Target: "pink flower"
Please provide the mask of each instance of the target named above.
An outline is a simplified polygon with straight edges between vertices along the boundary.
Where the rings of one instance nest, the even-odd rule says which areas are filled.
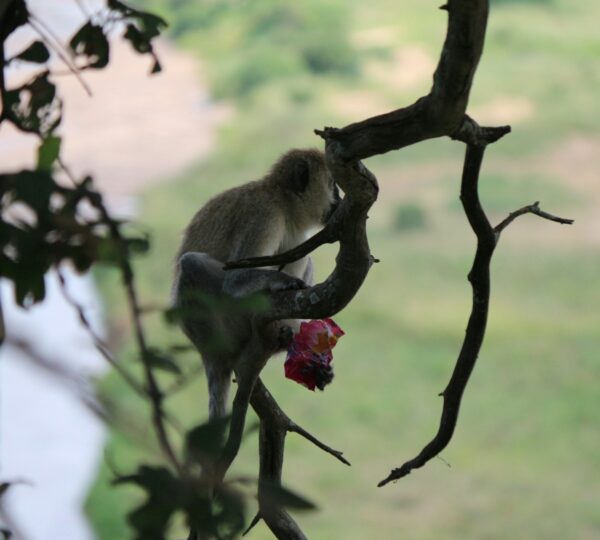
[[[288,349],[288,354],[284,365],[285,376],[305,386],[313,392],[316,386],[321,390],[333,380],[333,373],[331,363],[333,359],[332,350],[338,340],[344,333],[338,325],[330,318],[301,323],[299,332],[295,335]]]

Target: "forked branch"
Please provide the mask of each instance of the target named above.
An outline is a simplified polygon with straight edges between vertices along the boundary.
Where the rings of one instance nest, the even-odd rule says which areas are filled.
[[[284,265],[306,255],[323,243],[339,241],[340,247],[334,271],[324,282],[304,290],[279,292],[270,295],[270,308],[261,315],[260,323],[289,318],[322,318],[334,315],[352,299],[362,284],[373,261],[369,250],[365,224],[368,211],[376,199],[378,190],[374,176],[362,166],[359,160],[405,147],[430,138],[445,136],[467,143],[467,147],[461,189],[461,197],[467,217],[477,237],[477,250],[469,279],[473,288],[473,305],[464,342],[451,378],[443,394],[444,404],[438,433],[419,455],[393,471],[380,485],[399,479],[437,455],[450,441],[455,428],[463,393],[475,364],[484,337],[489,303],[489,264],[501,231],[518,216],[529,212],[552,220],[535,205],[517,211],[495,228],[491,226],[479,202],[477,186],[485,146],[496,141],[510,131],[510,126],[482,127],[465,113],[474,76],[483,48],[490,0],[449,0],[442,8],[449,13],[447,33],[430,92],[409,106],[354,123],[340,129],[328,127],[315,132],[325,140],[328,164],[336,181],[347,195],[326,229],[292,251],[273,257],[252,259],[228,263],[227,268]],[[285,417],[259,380],[252,395],[252,404],[261,418],[261,480],[280,482],[286,431],[297,431],[306,436],[288,420],[282,423],[279,413]],[[278,538],[299,540],[305,537],[292,519],[279,507],[267,507],[259,486],[260,514]],[[568,222],[558,218],[553,221]]]
[[[461,185],[461,200],[467,218],[477,238],[477,248],[472,268],[468,275],[473,290],[471,314],[468,323],[463,344],[450,380],[446,388],[441,394],[443,398],[443,409],[437,434],[421,451],[416,457],[406,462],[400,467],[392,470],[388,476],[378,484],[380,487],[408,475],[413,469],[420,468],[437,455],[445,448],[452,438],[457,421],[463,394],[478,357],[485,333],[490,299],[490,263],[500,232],[519,216],[528,213],[533,213],[547,219],[568,225],[574,221],[557,217],[540,210],[538,203],[524,207],[512,213],[496,227],[492,227],[481,205],[478,192],[479,175],[485,147],[469,145],[466,152]]]

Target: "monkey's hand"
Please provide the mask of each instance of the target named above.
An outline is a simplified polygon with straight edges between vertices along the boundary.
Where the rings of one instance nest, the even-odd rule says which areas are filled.
[[[308,288],[307,283],[301,279],[282,272],[277,272],[273,275],[273,279],[268,283],[268,290],[271,292],[277,292],[289,290],[296,290]]]
[[[308,286],[303,280],[285,273],[270,269],[240,269],[226,272],[223,288],[224,292],[234,297],[241,298],[253,293],[264,291],[275,292],[307,288]]]

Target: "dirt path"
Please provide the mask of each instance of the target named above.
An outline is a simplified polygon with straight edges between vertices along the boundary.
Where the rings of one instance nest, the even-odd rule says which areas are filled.
[[[64,102],[63,121],[58,133],[63,137],[63,156],[76,175],[92,174],[99,188],[113,201],[136,194],[151,184],[174,177],[179,172],[207,155],[213,147],[217,125],[231,114],[230,108],[211,102],[206,85],[202,82],[200,62],[191,55],[177,50],[165,41],[158,42],[157,51],[164,70],[157,75],[149,76],[151,58],[133,53],[128,43],[116,38],[112,41],[110,65],[103,70],[84,72],[83,77],[93,92],[91,98],[73,76],[55,77]],[[35,162],[37,142],[34,137],[23,135],[8,125],[1,125],[0,130],[0,161],[4,170],[32,166]],[[18,50],[31,34],[24,32],[13,40],[13,49]],[[70,20],[56,23],[62,28],[68,26]],[[63,33],[68,40],[69,32],[65,29]],[[63,71],[65,67],[54,64]]]

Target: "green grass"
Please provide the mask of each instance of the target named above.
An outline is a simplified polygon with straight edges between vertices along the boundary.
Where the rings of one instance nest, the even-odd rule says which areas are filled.
[[[473,107],[500,97],[521,97],[533,103],[533,114],[516,124],[513,134],[488,150],[482,176],[482,199],[496,221],[520,206],[541,199],[543,209],[577,219],[572,229],[524,216],[503,233],[492,266],[492,297],[487,336],[465,397],[455,437],[442,456],[452,467],[436,459],[397,484],[380,489],[375,486],[391,469],[411,457],[435,434],[441,405],[438,395],[448,380],[464,334],[472,295],[466,277],[474,251],[474,239],[457,203],[463,146],[446,140],[431,141],[368,161],[369,166],[381,179],[381,196],[368,222],[372,253],[383,261],[374,266],[354,301],[334,318],[347,333],[335,350],[336,381],[323,393],[312,393],[283,378],[282,358],[273,359],[263,373],[266,383],[291,417],[326,442],[343,450],[354,466],[347,468],[294,435],[288,437],[284,482],[318,503],[320,511],[297,516],[309,538],[502,539],[590,539],[600,537],[600,440],[598,404],[600,400],[600,302],[598,241],[589,242],[600,196],[598,186],[582,191],[573,180],[542,168],[560,143],[573,135],[599,137],[596,101],[600,78],[598,22],[600,5],[591,0],[546,2],[493,2],[486,50],[473,89]],[[209,196],[237,183],[259,177],[279,153],[292,146],[319,145],[311,129],[351,121],[328,106],[330,98],[348,90],[348,79],[298,73],[257,88],[244,98],[234,121],[222,129],[216,154],[183,176],[145,194],[142,221],[152,231],[153,251],[136,265],[138,283],[146,304],[167,305],[172,262],[183,226]],[[353,31],[389,26],[396,31],[388,48],[417,43],[435,56],[443,37],[445,14],[434,9],[440,2],[385,1],[376,4],[348,3]],[[121,471],[128,472],[140,459],[159,461],[145,406],[112,374],[100,388],[113,404],[119,421],[106,453]],[[110,473],[104,467],[87,506],[101,540],[127,538],[123,515],[141,499],[137,490],[109,487]],[[202,376],[169,402],[169,409],[187,427],[202,420],[207,406]],[[115,329],[125,336],[127,327],[124,302],[113,275],[99,274]],[[405,233],[394,228],[394,209],[408,200],[426,211],[427,228]],[[153,344],[185,342],[177,329],[166,329],[158,313],[146,316]],[[256,475],[257,436],[250,434],[232,473]],[[325,277],[334,264],[335,246],[327,246],[314,255],[319,278]],[[359,77],[352,84],[390,100],[395,91]],[[184,369],[194,369],[199,360],[191,352],[179,361]],[[407,90],[396,93],[397,107],[419,96]],[[249,538],[271,538],[263,524]],[[214,63],[223,52],[215,45],[207,54]],[[202,35],[188,34],[186,43],[202,43]],[[132,345],[125,342],[122,356],[131,357]]]

